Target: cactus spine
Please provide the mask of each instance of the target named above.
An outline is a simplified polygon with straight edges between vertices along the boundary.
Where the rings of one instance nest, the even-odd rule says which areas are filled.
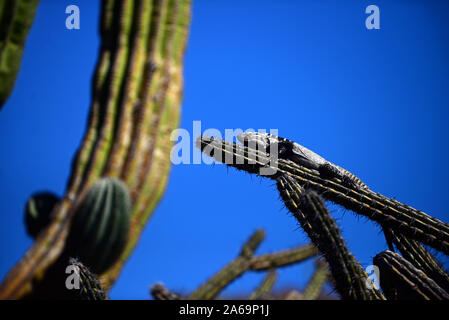
[[[277,181],[277,187],[286,206],[293,214],[313,242],[324,256],[329,265],[330,270],[335,281],[335,287],[343,299],[354,300],[373,300],[384,299],[383,295],[379,291],[374,288],[371,289],[366,285],[368,276],[356,259],[349,251],[341,235],[340,229],[330,215],[321,198],[314,191],[304,191],[302,188],[294,179],[287,175],[281,175]]]

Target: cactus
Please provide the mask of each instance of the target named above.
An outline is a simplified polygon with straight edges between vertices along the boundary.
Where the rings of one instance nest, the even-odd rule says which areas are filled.
[[[328,264],[324,261],[322,259],[318,259],[315,264],[316,264],[316,268],[311,280],[309,282],[304,291],[303,300],[315,300],[319,297],[325,283],[329,275]]]
[[[94,274],[82,263],[78,260],[74,258],[69,258],[69,264],[75,267],[75,271],[80,281],[80,285],[79,292],[75,292],[74,296],[80,300],[105,300],[106,298],[105,292],[99,281],[98,277]]]
[[[385,299],[379,291],[374,288],[368,288],[367,284],[368,276],[356,259],[349,251],[342,237],[336,222],[332,219],[321,198],[314,191],[304,191],[302,188],[294,179],[287,175],[281,175],[277,181],[277,187],[286,206],[290,210],[313,242],[324,256],[328,263],[335,282],[336,289],[343,299],[356,300],[356,299],[367,300]]]
[[[394,244],[404,258],[408,261],[415,267],[421,270],[438,284],[442,288],[447,292],[449,292],[449,276],[438,261],[417,241],[410,239],[399,233],[388,228],[383,228],[385,236],[391,243],[390,247]]]
[[[104,178],[97,181],[88,192],[75,213],[64,251],[65,255],[76,257],[89,267],[95,273],[100,274],[107,270],[118,258],[122,252],[128,236],[131,206],[129,193],[125,184],[117,179],[109,178]]]
[[[189,295],[185,297],[172,293],[161,284],[159,283],[153,285],[150,291],[152,296],[157,300],[177,300],[181,299],[200,300],[204,300],[215,299],[225,287],[248,271],[259,271],[257,272],[269,271],[265,279],[261,284],[248,299],[257,299],[268,298],[269,292],[274,284],[277,277],[274,269],[302,262],[318,254],[318,249],[314,246],[309,244],[290,249],[268,254],[254,256],[254,253],[265,237],[265,232],[260,229],[253,233],[251,237],[245,242],[241,249],[238,257],[229,263]]]
[[[410,262],[406,260],[398,254],[387,250],[380,253],[373,258],[373,263],[379,268],[380,274],[380,284],[385,294],[389,300],[449,300],[449,294],[439,286],[421,270],[413,266]]]
[[[152,286],[151,285],[150,292],[151,294],[155,300],[182,300],[180,299],[184,298],[177,294],[170,291],[161,283],[157,283]]]
[[[35,288],[24,296],[23,299],[30,300],[106,300],[106,293],[101,284],[97,275],[89,270],[89,268],[76,258],[61,255],[57,261],[49,267],[47,275],[39,283]]]
[[[27,203],[25,221],[28,233],[36,239],[33,246],[10,272],[0,286],[0,299],[37,298],[104,299],[134,247],[144,226],[164,192],[169,172],[170,132],[178,126],[182,91],[182,62],[190,17],[190,0],[143,0],[129,1],[103,0],[100,25],[101,43],[98,61],[92,84],[92,100],[86,132],[74,159],[65,194],[60,201],[56,196],[44,193],[33,195]],[[341,181],[328,179],[311,169],[280,159],[281,174],[274,177],[284,202],[316,245],[312,244],[274,253],[255,256],[255,251],[265,236],[260,229],[243,246],[239,256],[190,295],[190,299],[209,299],[217,297],[223,288],[248,271],[271,271],[249,299],[268,297],[277,276],[274,269],[302,261],[318,254],[318,248],[328,260],[336,287],[344,299],[384,299],[377,289],[367,287],[367,275],[347,248],[337,226],[319,196],[313,192],[303,192],[302,187],[312,188],[326,198],[393,229],[389,244],[398,248],[406,259],[390,252],[380,253],[375,259],[385,276],[382,285],[389,298],[449,299],[446,289],[448,276],[437,262],[418,241],[449,254],[448,225],[421,212],[368,190],[351,189]],[[38,0],[0,1],[0,108],[11,92],[19,67],[24,43],[36,9]],[[317,298],[328,275],[325,266],[320,264],[301,298]],[[67,263],[76,267],[76,275],[81,279],[81,291],[68,292],[63,285]],[[156,284],[151,291],[156,299],[185,299]],[[236,168],[255,173],[266,164],[254,163]]]
[[[0,91],[0,109],[9,96],[13,88],[19,70],[24,47],[27,35],[33,21],[39,0],[5,0],[0,2]]]
[[[238,257],[226,265],[223,269],[218,272],[193,292],[190,294],[189,299],[214,299],[227,286],[233,281],[240,277],[247,271],[261,271],[272,270],[279,267],[284,267],[292,264],[301,262],[318,254],[317,248],[312,245],[306,245],[274,253],[254,256],[254,253],[261,243],[265,235],[263,230],[256,230],[243,246]]]
[[[54,194],[50,192],[40,192],[32,195],[28,200],[25,207],[25,223],[27,232],[32,238],[36,238],[40,231],[50,224],[51,220],[51,213],[56,204],[60,201],[59,197]]]
[[[249,297],[248,299],[251,300],[260,300],[264,299],[266,300],[270,299],[270,294],[276,281],[278,276],[275,270],[270,270],[265,277],[258,287],[255,290]]]
[[[178,127],[182,89],[182,65],[190,18],[190,0],[153,0],[125,1],[103,0],[101,8],[100,34],[101,38],[99,57],[92,84],[92,98],[88,122],[84,137],[73,161],[72,168],[66,191],[54,215],[54,219],[20,261],[8,274],[0,286],[0,299],[10,299],[19,298],[30,291],[62,253],[74,213],[87,192],[99,177],[111,177],[118,178],[126,183],[131,195],[132,211],[130,221],[130,231],[123,251],[114,264],[100,276],[106,291],[114,283],[122,267],[134,248],[144,227],[165,189],[170,167],[171,131]]]

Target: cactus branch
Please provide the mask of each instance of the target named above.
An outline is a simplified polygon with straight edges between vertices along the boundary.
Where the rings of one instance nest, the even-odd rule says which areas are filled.
[[[410,262],[406,260],[398,254],[390,251],[384,251],[374,257],[373,262],[379,268],[380,274],[380,284],[385,294],[389,300],[449,300],[449,295],[421,270],[414,267]]]
[[[386,229],[385,232],[404,258],[411,263],[418,269],[422,270],[427,275],[431,278],[441,287],[447,292],[449,292],[449,276],[447,273],[433,255],[426,250],[419,242],[409,239],[401,234],[390,229]]]
[[[281,159],[274,160],[268,155],[260,151],[244,146],[218,139],[202,136],[197,141],[198,148],[218,161],[224,162],[229,166],[251,173],[260,174],[260,168],[271,168],[276,174],[267,177],[274,179],[283,174],[289,174],[295,178],[302,187],[316,191],[325,199],[331,201],[381,224],[399,232],[410,238],[421,242],[449,255],[449,224],[443,222],[420,211],[368,189],[360,189],[347,187],[343,182],[337,179],[324,179],[317,170],[309,169],[298,165],[289,160]]]
[[[189,299],[213,299],[227,286],[233,281],[241,276],[246,272],[250,270],[255,271],[261,271],[270,270],[278,267],[282,267],[303,261],[318,254],[318,250],[313,246],[307,245],[275,253],[256,256],[252,255],[262,241],[264,233],[262,230],[257,230],[243,246],[238,257],[229,263],[221,270],[209,279],[189,296]]]
[[[151,294],[155,300],[181,300],[182,298],[181,296],[168,290],[164,285],[160,283],[157,283],[152,286],[151,285],[150,292]]]
[[[129,235],[123,252],[115,264],[101,275],[101,282],[107,290],[117,278],[124,263],[132,252],[151,213],[161,198],[167,182],[170,165],[171,131],[178,126],[182,93],[182,81],[183,59],[190,19],[190,0],[147,0],[129,1],[102,0],[100,30],[101,40],[99,58],[92,83],[92,98],[87,128],[83,139],[72,164],[72,170],[64,197],[53,211],[53,221],[40,235],[22,259],[9,273],[0,286],[0,299],[10,299],[19,298],[32,289],[33,280],[42,278],[48,267],[55,262],[62,251],[76,205],[95,181],[104,176],[119,178],[126,182],[132,198],[132,209]]]
[[[343,299],[353,299],[370,300],[383,299],[382,294],[377,290],[366,285],[368,276],[352,254],[349,251],[342,237],[339,229],[335,221],[333,220],[320,197],[313,191],[304,192],[301,186],[291,177],[287,175],[283,175],[278,178],[277,187],[286,206],[293,214],[313,242],[324,256],[329,264],[330,269],[335,281],[337,290]]]
[[[314,273],[311,279],[307,285],[304,291],[303,298],[305,300],[316,300],[319,296],[322,291],[323,287],[327,280],[329,275],[328,264],[324,261],[319,258],[316,262],[316,268]]]
[[[256,230],[245,243],[242,248],[238,257],[232,261],[226,266],[202,285],[189,296],[190,299],[213,299],[230,283],[245,273],[249,268],[250,260],[252,257],[254,252],[261,243],[265,235],[264,230]]]
[[[264,271],[280,267],[283,267],[300,262],[316,255],[319,253],[318,249],[312,244],[307,244],[294,248],[286,250],[279,251],[274,253],[264,254],[253,257],[250,262],[249,270],[256,271]]]
[[[39,0],[5,0],[0,2],[0,110],[12,91],[14,86],[17,75],[19,71],[25,43],[29,30],[33,22]]]
[[[250,294],[249,300],[254,300],[269,299],[270,294],[274,286],[278,276],[275,270],[270,270],[264,278],[262,282],[260,284],[251,295]]]

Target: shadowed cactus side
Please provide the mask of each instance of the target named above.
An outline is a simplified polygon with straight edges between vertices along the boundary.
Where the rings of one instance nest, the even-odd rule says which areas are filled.
[[[64,252],[66,255],[77,258],[94,272],[100,274],[105,271],[115,262],[122,252],[125,245],[129,230],[131,208],[130,197],[128,190],[125,184],[118,179],[110,178],[104,178],[99,180],[93,185],[76,211],[74,216]]]
[[[305,190],[299,185],[297,181],[288,175],[285,174],[278,177],[277,182],[277,187],[286,206],[293,214],[309,237],[323,255],[329,265],[329,268],[334,280],[334,285],[337,291],[344,300],[383,300],[385,299],[381,292],[373,287],[371,288],[367,286],[368,276],[356,259],[348,249],[337,224],[328,211],[322,199],[316,192],[309,190]]]
[[[51,221],[51,213],[56,204],[60,201],[59,197],[54,194],[50,192],[39,192],[32,195],[28,200],[25,207],[25,223],[27,232],[32,238],[36,238],[40,231],[49,225]]]
[[[398,254],[387,250],[380,253],[373,258],[373,263],[379,268],[380,274],[380,285],[383,291],[389,300],[449,300],[449,294],[443,289],[433,280],[426,275],[423,271],[413,266],[414,265]]]
[[[130,195],[127,186],[121,181],[115,178],[101,178],[94,184],[82,198],[74,213],[72,222],[64,249],[55,263],[53,263],[40,281],[35,283],[33,291],[26,295],[26,299],[84,299],[93,300],[104,299],[106,294],[100,283],[98,275],[104,272],[114,264],[122,253],[128,237],[131,211]],[[27,218],[34,215],[42,218],[40,222],[33,225],[37,234],[47,226],[49,214],[58,198],[52,194],[46,193],[39,193],[30,198],[27,207]],[[80,288],[76,290],[67,290],[66,283],[68,276],[67,267],[71,268],[69,272],[75,272],[80,282]]]
[[[413,266],[422,271],[439,285],[443,289],[447,292],[449,292],[449,276],[442,266],[437,260],[423,245],[416,241],[408,238],[401,234],[389,228],[383,228],[387,242],[390,242],[390,248],[393,244],[398,249],[404,259],[411,263]]]
[[[4,0],[0,2],[0,110],[12,91],[20,66],[25,42],[30,28],[33,21],[36,10],[39,0]]]
[[[74,298],[81,300],[105,300],[106,298],[105,292],[101,285],[99,280],[97,276],[90,271],[86,266],[75,258],[69,259],[69,263],[75,270],[76,275],[79,277],[80,286],[79,291],[74,291]]]

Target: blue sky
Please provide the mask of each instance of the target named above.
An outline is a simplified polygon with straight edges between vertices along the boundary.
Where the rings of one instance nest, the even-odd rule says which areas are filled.
[[[232,1],[196,0],[193,5],[193,17],[185,60],[185,83],[181,127],[192,132],[193,121],[201,121],[203,129],[277,129],[280,135],[296,141],[356,174],[373,189],[448,222],[447,197],[449,120],[449,21],[445,14],[449,9],[449,3],[442,1],[267,1]],[[50,190],[62,196],[70,170],[70,163],[84,132],[89,107],[91,78],[96,62],[99,42],[98,29],[99,1],[41,0],[25,49],[21,69],[13,92],[0,114],[0,279],[16,263],[32,243],[23,226],[23,207],[29,195],[38,190]],[[237,255],[241,244],[256,228],[264,228],[268,235],[258,252],[263,253],[284,249],[308,242],[307,237],[281,203],[273,182],[217,165],[194,164],[173,166],[167,190],[111,293],[112,299],[147,299],[149,286],[160,281],[173,291],[190,292]],[[331,213],[337,220],[350,249],[365,268],[386,245],[375,224],[335,205],[330,205]],[[276,290],[287,286],[302,288],[312,274],[314,263],[309,262],[281,270]],[[225,290],[227,294],[250,293],[264,275],[251,273],[238,280]],[[71,4],[79,5],[81,14],[81,30],[65,29],[65,7]],[[372,3],[380,7],[380,30],[367,30],[365,8]]]

